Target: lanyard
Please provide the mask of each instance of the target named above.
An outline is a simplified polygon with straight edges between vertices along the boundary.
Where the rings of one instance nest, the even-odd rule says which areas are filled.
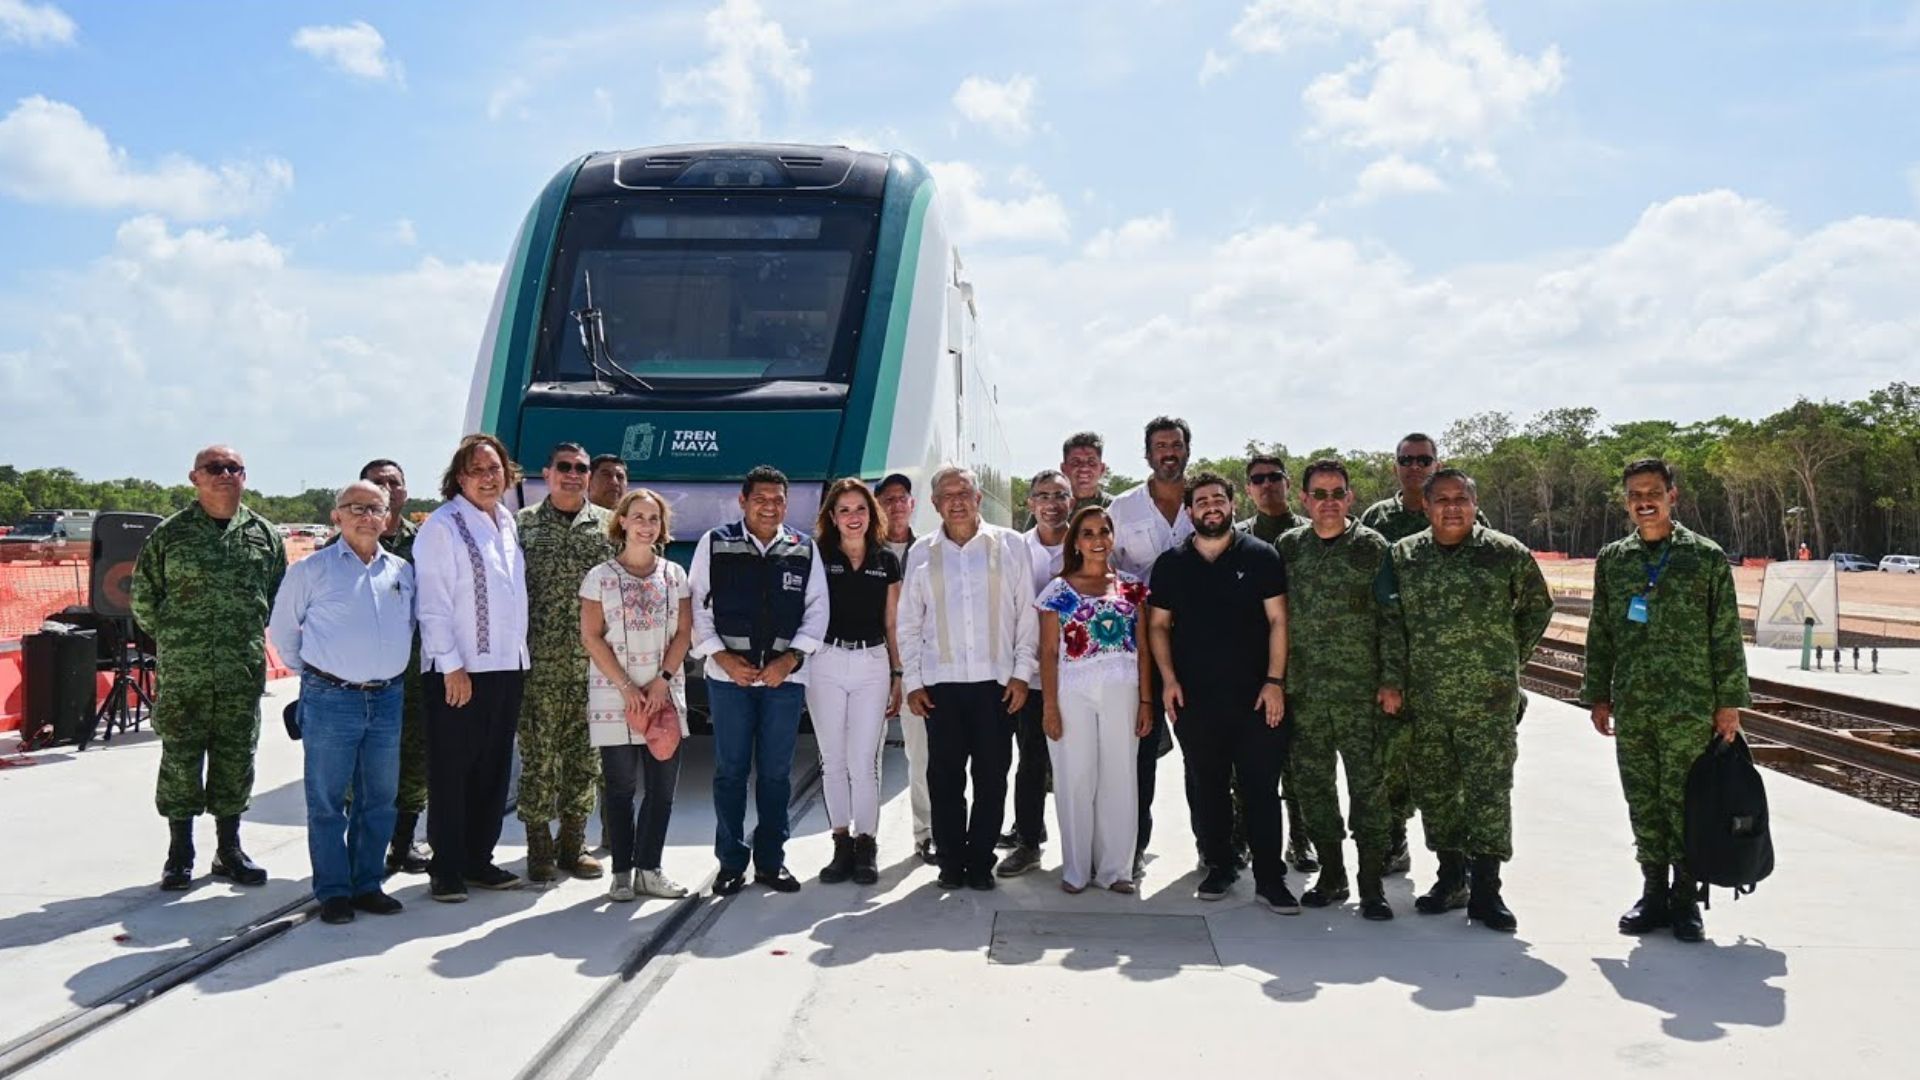
[[[1649,564],[1642,561],[1647,573],[1647,585],[1642,595],[1650,594],[1654,591],[1668,564],[1673,548],[1673,540],[1670,535],[1667,540],[1661,556],[1657,564]]]

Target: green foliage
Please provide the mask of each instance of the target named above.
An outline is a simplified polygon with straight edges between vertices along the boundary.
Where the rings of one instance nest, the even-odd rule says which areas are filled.
[[[42,509],[87,509],[169,515],[191,504],[196,496],[188,483],[170,486],[136,478],[91,482],[64,468],[21,470],[9,465],[0,465],[0,523],[14,523],[30,511]],[[293,496],[269,496],[250,490],[245,497],[246,505],[275,523],[328,523],[335,494],[331,489],[311,489]],[[433,500],[409,499],[407,510],[429,512],[439,504]]]

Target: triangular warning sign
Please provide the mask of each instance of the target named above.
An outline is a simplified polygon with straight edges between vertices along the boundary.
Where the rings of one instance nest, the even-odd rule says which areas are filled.
[[[1818,626],[1821,622],[1816,611],[1798,584],[1793,584],[1786,595],[1766,621],[1770,623],[1803,626],[1810,620]]]

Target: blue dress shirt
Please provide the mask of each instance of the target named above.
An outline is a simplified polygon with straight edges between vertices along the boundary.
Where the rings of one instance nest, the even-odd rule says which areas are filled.
[[[318,550],[290,567],[276,600],[268,631],[284,665],[296,671],[310,665],[348,682],[371,682],[399,677],[408,665],[414,628],[414,570],[405,561],[381,548],[367,564],[344,541]]]

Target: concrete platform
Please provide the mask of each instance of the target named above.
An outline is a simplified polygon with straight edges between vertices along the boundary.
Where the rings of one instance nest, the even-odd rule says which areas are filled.
[[[1518,857],[1506,875],[1521,933],[1496,935],[1453,916],[1415,916],[1410,895],[1431,880],[1432,859],[1417,853],[1414,880],[1389,879],[1394,923],[1364,923],[1351,905],[1287,919],[1251,906],[1247,883],[1221,903],[1199,903],[1176,755],[1162,761],[1156,838],[1142,895],[1062,894],[1055,862],[992,893],[942,892],[911,853],[899,751],[889,750],[880,883],[821,887],[812,876],[829,852],[817,800],[796,827],[790,861],[808,883],[796,897],[749,889],[641,973],[638,1010],[586,1064],[595,1075],[774,1076],[1191,1075],[1198,1067],[1328,1073],[1368,1061],[1396,1076],[1612,1075],[1655,1069],[1739,1069],[1751,1077],[1903,1071],[1911,1053],[1905,1027],[1920,1005],[1920,930],[1906,901],[1920,885],[1920,822],[1770,773],[1779,870],[1749,899],[1716,896],[1704,945],[1620,937],[1613,923],[1639,887],[1610,748],[1576,708],[1539,699],[1524,723],[1516,807]],[[613,909],[598,882],[432,905],[410,886],[404,915],[334,928],[310,921],[130,1014],[31,1070],[50,1077],[106,1075],[137,1059],[146,1076],[198,1076],[238,1038],[281,1078],[333,1075],[350,1066],[392,1076],[516,1075],[598,989],[667,905]],[[121,955],[114,931],[160,925],[137,894],[158,868],[132,835],[99,837],[90,851],[96,894],[127,890],[113,911],[91,912],[85,890],[56,877],[66,934],[32,930],[41,901],[0,923],[0,978],[11,991],[45,975],[40,1013],[76,1000],[66,982]],[[691,765],[684,776],[667,868],[689,884],[710,870],[705,772]],[[34,800],[62,801],[72,786],[33,781],[37,768],[0,774],[0,809],[17,821]],[[147,813],[148,770],[104,801]],[[285,874],[305,860],[262,847],[262,862]]]
[[[1807,686],[1884,702],[1920,706],[1920,648],[1879,649],[1879,672],[1874,672],[1870,650],[1862,649],[1859,669],[1854,668],[1851,647],[1844,653],[1842,667],[1835,671],[1831,651],[1824,657],[1824,668],[1800,671],[1800,654],[1798,649],[1763,649],[1749,644],[1747,651],[1750,678],[1763,678],[1800,686]]]

